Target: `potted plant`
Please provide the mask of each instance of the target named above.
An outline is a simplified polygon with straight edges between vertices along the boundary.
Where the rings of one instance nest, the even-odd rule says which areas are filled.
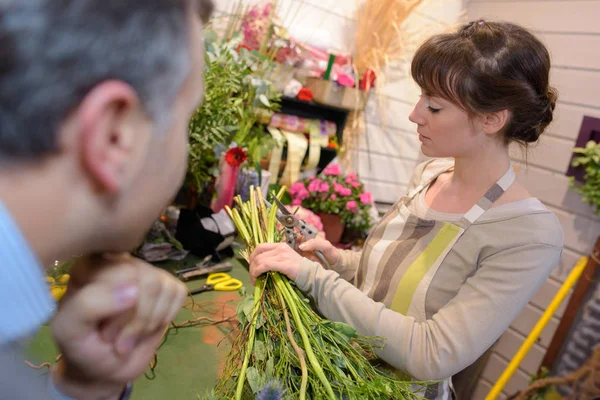
[[[221,39],[213,32],[207,32],[205,41],[206,45],[206,63],[204,75],[205,89],[203,102],[195,111],[189,122],[189,160],[187,186],[189,195],[194,196],[201,194],[203,188],[211,187],[220,171],[219,166],[222,162],[223,154],[234,143],[246,151],[249,166],[255,167],[262,154],[268,151],[271,144],[270,136],[265,134],[264,126],[260,122],[265,116],[279,109],[281,97],[269,78],[276,66],[273,60],[240,46],[243,37],[237,34],[225,40]]]
[[[340,241],[345,228],[361,233],[367,232],[373,223],[370,213],[373,204],[372,194],[366,191],[356,174],[352,173],[345,175],[341,173],[341,168],[339,164],[331,164],[325,168],[321,174],[296,183],[289,189],[292,197],[292,205],[301,206],[314,212],[321,218],[326,236],[329,241],[336,244]]]
[[[577,147],[572,150],[576,154],[573,159],[572,166],[584,169],[583,182],[580,184],[576,184],[574,176],[570,178],[571,187],[578,193],[582,195],[582,200],[595,208],[595,213],[600,215],[600,144],[593,141],[589,141],[584,148]]]

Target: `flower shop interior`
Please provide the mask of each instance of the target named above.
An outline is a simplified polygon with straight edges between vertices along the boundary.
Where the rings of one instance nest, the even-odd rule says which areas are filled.
[[[596,271],[600,260],[600,188],[595,184],[600,165],[600,51],[600,0],[215,0],[215,10],[204,30],[204,99],[189,121],[189,160],[185,181],[173,203],[160,216],[133,254],[184,281],[191,293],[175,322],[165,329],[161,344],[144,375],[135,381],[132,399],[243,398],[420,398],[415,378],[380,372],[372,341],[358,327],[327,319],[293,282],[278,277],[255,281],[250,275],[251,250],[263,243],[282,241],[293,247],[316,236],[344,251],[365,252],[371,236],[411,188],[414,170],[429,158],[421,152],[423,140],[410,116],[423,91],[411,76],[411,58],[426,39],[476,20],[505,21],[527,27],[548,49],[551,57],[550,84],[559,92],[552,122],[534,147],[510,146],[510,161],[519,183],[557,217],[565,242],[553,270],[537,284],[534,292],[500,336],[492,338],[486,351],[453,375],[450,397],[433,397],[426,389],[424,398],[489,400],[498,399],[600,398],[600,288]],[[60,356],[51,339],[50,327],[43,327],[29,348],[31,365],[44,374]],[[63,294],[73,260],[59,260],[48,269],[49,289],[58,302]],[[280,397],[268,397],[267,390],[285,393]],[[419,380],[438,381],[434,375]],[[289,313],[279,311],[286,302]]]

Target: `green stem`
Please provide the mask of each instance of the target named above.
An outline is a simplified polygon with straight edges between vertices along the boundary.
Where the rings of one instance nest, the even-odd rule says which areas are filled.
[[[241,371],[238,379],[235,400],[241,400],[244,385],[246,378],[246,374],[251,354],[252,354],[257,322],[259,314],[258,310],[261,302],[262,292],[262,287],[263,279],[259,278],[256,284],[254,292],[254,304],[252,312],[252,317],[246,351]]]
[[[297,354],[301,367],[302,376],[301,377],[301,386],[299,394],[299,400],[306,400],[306,395],[308,379],[308,372],[304,355],[301,348],[297,344],[293,336],[284,298],[281,291],[277,291],[278,296],[281,304],[286,324],[288,337],[293,347]]]
[[[281,291],[289,306],[294,320],[295,320],[297,328],[302,338],[307,356],[317,376],[323,385],[328,395],[331,400],[337,400],[330,384],[326,377],[320,364],[314,355],[311,344],[306,331],[302,322],[292,295],[288,290],[288,286],[284,281],[279,274],[273,274],[274,279],[277,286]]]

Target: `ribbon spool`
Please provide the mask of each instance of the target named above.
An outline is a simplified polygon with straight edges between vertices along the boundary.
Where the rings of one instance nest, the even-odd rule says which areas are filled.
[[[308,148],[308,142],[304,136],[304,134],[291,132],[283,131],[283,135],[286,137],[288,146],[287,153],[287,161],[280,184],[290,187],[294,183],[298,181],[301,167]]]
[[[268,169],[269,174],[270,172],[269,183],[272,184],[276,184],[278,179],[281,160],[286,140],[278,128],[272,127],[267,128],[273,138],[276,144],[271,151],[271,154]]]
[[[305,170],[309,171],[317,168],[320,160],[321,152],[322,147],[326,147],[328,143],[328,136],[323,135],[320,128],[318,121],[314,121],[310,125],[309,130],[310,138],[308,159],[305,166]]]

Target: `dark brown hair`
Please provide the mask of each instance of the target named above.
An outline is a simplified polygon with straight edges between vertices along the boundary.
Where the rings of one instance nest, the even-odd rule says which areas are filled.
[[[471,115],[509,110],[510,118],[504,129],[504,139],[506,143],[517,142],[524,144],[535,142],[552,120],[558,92],[549,85],[550,57],[546,47],[533,35],[522,27],[509,23],[478,20],[463,26],[453,33],[436,35],[427,40],[417,51],[412,61],[411,70],[412,77],[427,95],[438,96],[457,104]]]
[[[196,9],[201,19],[204,24],[208,23],[213,13],[214,9],[214,4],[212,0],[197,0],[196,3]]]

